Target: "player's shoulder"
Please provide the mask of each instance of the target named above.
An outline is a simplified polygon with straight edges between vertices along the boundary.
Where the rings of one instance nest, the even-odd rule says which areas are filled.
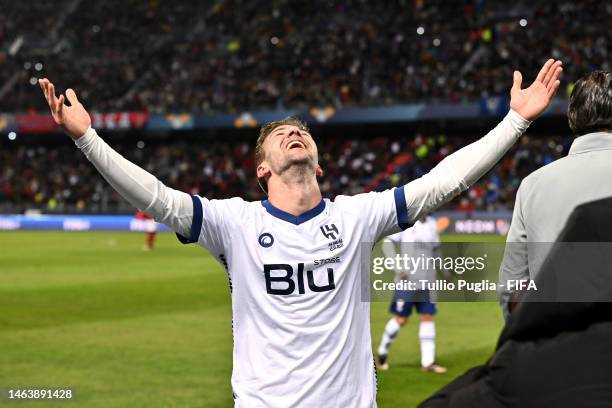
[[[342,209],[361,208],[370,205],[374,202],[378,202],[385,199],[387,197],[392,198],[394,193],[393,192],[394,189],[389,189],[379,192],[375,191],[356,194],[357,195],[340,195],[336,196],[332,202],[334,206]]]
[[[552,181],[556,184],[561,176],[567,172],[572,170],[572,166],[567,157],[563,157],[537,169],[524,178],[521,182],[520,188],[522,195],[526,195],[532,191],[536,190],[543,184],[547,184]]]
[[[208,199],[204,197],[197,196],[200,200],[204,209],[207,210],[216,212],[227,217],[239,219],[244,217],[261,209],[262,207],[261,201],[247,201],[240,197],[235,197],[223,199]]]

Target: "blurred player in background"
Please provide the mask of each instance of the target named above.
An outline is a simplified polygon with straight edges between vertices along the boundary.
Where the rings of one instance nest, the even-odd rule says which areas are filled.
[[[385,370],[389,368],[387,358],[390,347],[411,314],[414,306],[420,318],[419,334],[421,357],[421,370],[440,374],[445,373],[447,369],[435,363],[435,342],[436,332],[434,318],[436,313],[435,292],[426,290],[409,291],[403,290],[394,292],[394,297],[391,303],[390,312],[394,315],[386,324],[378,350],[377,360],[380,369]],[[396,249],[399,248],[399,255],[428,258],[440,258],[440,239],[435,218],[428,216],[423,219],[419,220],[410,228],[385,238],[382,247],[385,256],[390,259],[395,258],[398,253]],[[435,282],[437,270],[431,265],[419,263],[414,270],[396,270],[396,282],[403,281],[413,282],[420,286],[421,281]]]
[[[142,221],[142,225],[146,235],[145,244],[143,248],[145,251],[149,251],[153,249],[155,244],[156,232],[157,222],[156,224],[155,220],[143,211],[138,211],[135,216],[136,219]]]
[[[234,343],[232,385],[235,407],[283,407],[376,408],[376,376],[370,336],[370,304],[361,300],[361,243],[372,243],[412,225],[417,220],[450,200],[483,176],[513,145],[536,117],[546,109],[560,85],[561,61],[546,61],[532,86],[521,90],[521,74],[516,70],[511,93],[511,110],[501,122],[483,138],[448,156],[426,175],[398,188],[352,196],[337,196],[334,201],[323,199],[317,179],[324,172],[319,164],[317,146],[304,122],[291,118],[262,126],[255,148],[256,174],[268,196],[267,200],[248,202],[238,197],[222,200],[210,200],[169,188],[152,175],[124,158],[104,142],[91,127],[90,116],[71,89],[58,98],[53,84],[45,78],[39,81],[56,123],[62,126],[106,180],[133,205],[176,231],[182,243],[197,243],[209,250],[227,272],[231,290]]]

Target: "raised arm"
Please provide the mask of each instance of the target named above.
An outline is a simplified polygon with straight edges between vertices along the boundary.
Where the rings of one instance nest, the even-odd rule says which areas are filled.
[[[522,76],[519,71],[514,71],[514,81],[511,91],[510,111],[502,121],[484,137],[448,156],[427,174],[422,177],[407,184],[404,190],[408,212],[408,220],[410,225],[423,216],[430,213],[468,188],[496,164],[528,127],[549,105],[559,86],[559,78],[562,71],[561,62],[550,59],[545,63],[534,82],[527,89],[521,89]]]
[[[40,79],[39,83],[48,102],[53,118],[75,142],[100,173],[117,192],[138,209],[147,213],[157,221],[165,224],[178,233],[184,236],[189,236],[193,217],[193,203],[191,198],[188,194],[169,188],[151,174],[126,159],[114,150],[99,137],[91,126],[91,120],[89,114],[78,100],[74,91],[69,88],[66,92],[66,96],[62,95],[58,98],[55,93],[54,85],[47,79]],[[70,106],[64,104],[65,98],[69,100]]]

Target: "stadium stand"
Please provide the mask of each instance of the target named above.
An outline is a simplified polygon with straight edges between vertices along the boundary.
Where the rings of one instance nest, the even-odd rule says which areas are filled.
[[[526,79],[532,77],[541,63],[535,56],[562,58],[565,63],[562,97],[571,92],[572,82],[588,70],[609,68],[612,14],[611,3],[590,0],[577,3],[563,0],[548,2],[515,1],[510,5],[484,0],[449,2],[441,0],[423,1],[370,2],[354,0],[262,3],[236,0],[205,2],[116,1],[86,2],[81,0],[23,3],[0,0],[0,112],[47,114],[48,110],[35,79],[49,76],[57,85],[75,88],[86,107],[93,112],[205,113],[238,113],[254,109],[302,109],[314,106],[354,107],[442,101],[461,105],[478,98],[506,94],[513,69],[520,66]],[[19,142],[0,146],[0,212],[21,212],[33,208],[49,212],[132,212],[131,208],[108,187],[80,153],[67,144],[35,146]],[[326,172],[321,184],[325,197],[384,189],[420,176],[453,150],[472,141],[465,137],[409,134],[405,137],[384,138],[384,132],[369,139],[342,136],[320,140],[321,163]],[[207,138],[193,142],[172,138],[161,144],[141,135],[147,146],[139,149],[134,140],[113,141],[112,146],[175,188],[216,198],[240,195],[248,199],[262,198],[253,173],[253,140],[224,141]],[[550,130],[543,133],[554,136],[523,137],[501,163],[470,190],[445,208],[461,211],[511,209],[519,181],[532,170],[567,153],[570,138]]]
[[[119,0],[92,3],[79,0],[27,3],[0,0],[0,112],[45,111],[45,107],[34,80],[45,75],[58,84],[77,88],[85,105],[94,111],[146,110],[152,112],[229,112],[252,109],[331,105],[337,107],[360,105],[379,105],[438,100],[457,102],[506,92],[512,69],[520,66],[528,77],[535,73],[541,63],[537,58],[545,56],[565,59],[564,81],[570,92],[572,81],[595,68],[610,70],[609,51],[611,38],[612,4],[593,0],[578,2],[567,1],[499,3],[485,0],[452,2],[442,0],[381,2],[319,0],[299,3],[286,0],[264,3],[234,0],[207,2],[188,1],[174,2]]]
[[[59,146],[16,144],[6,143],[0,151],[0,212],[22,212],[29,209],[38,209],[46,212],[129,213],[133,210],[101,177],[79,151],[69,144]],[[332,198],[339,194],[353,194],[395,186],[423,175],[447,155],[471,141],[466,137],[428,136],[418,135],[414,137],[329,138],[319,141],[320,161],[325,173],[320,186],[325,197]],[[110,143],[123,155],[154,174],[168,185],[187,192],[204,194],[210,198],[225,198],[239,195],[247,199],[261,199],[263,195],[256,182],[253,156],[254,142],[245,140],[228,142],[222,139],[208,139],[196,141],[177,140],[158,142],[131,140]],[[527,134],[492,171],[467,192],[445,207],[451,210],[511,210],[515,194],[521,179],[535,169],[566,154],[571,143],[571,138],[553,137],[530,138]]]

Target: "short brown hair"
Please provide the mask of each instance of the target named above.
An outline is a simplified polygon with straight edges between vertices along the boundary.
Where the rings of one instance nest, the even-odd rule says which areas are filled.
[[[606,71],[594,71],[577,81],[571,94],[568,107],[568,120],[571,130],[578,136],[598,131],[608,131],[612,130],[612,72]]]
[[[281,120],[273,121],[265,124],[261,127],[259,136],[258,136],[255,147],[255,167],[259,166],[265,159],[265,152],[263,146],[268,135],[272,133],[273,130],[280,126],[287,125],[295,126],[304,131],[310,132],[307,123],[296,117],[287,117]],[[261,187],[267,194],[267,180],[264,178],[258,178]]]

